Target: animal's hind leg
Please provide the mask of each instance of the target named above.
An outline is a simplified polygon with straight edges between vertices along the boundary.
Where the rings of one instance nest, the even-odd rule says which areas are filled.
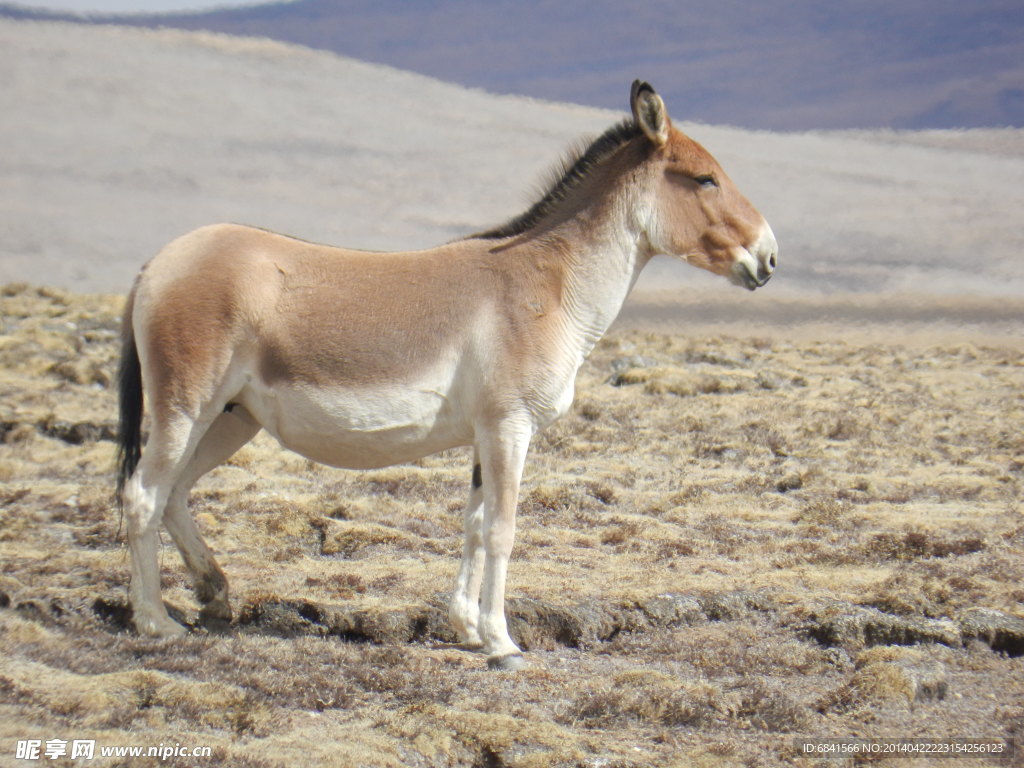
[[[193,578],[197,598],[202,605],[200,619],[203,624],[230,622],[231,618],[227,581],[213,554],[203,539],[188,508],[188,496],[191,488],[200,477],[220,465],[255,436],[261,427],[243,407],[235,406],[232,411],[219,415],[201,439],[191,460],[171,492],[164,517],[164,522]]]
[[[131,555],[131,575],[129,594],[136,629],[141,635],[170,636],[183,633],[186,629],[170,618],[161,599],[157,535],[170,493],[186,464],[192,448],[205,430],[206,425],[183,416],[173,420],[155,420],[146,448],[137,468],[125,488],[125,512],[128,542]]]

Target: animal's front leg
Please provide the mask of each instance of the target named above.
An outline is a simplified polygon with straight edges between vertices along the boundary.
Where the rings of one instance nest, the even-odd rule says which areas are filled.
[[[478,628],[480,610],[479,601],[485,555],[482,536],[484,509],[481,466],[478,457],[474,456],[473,480],[468,503],[464,513],[464,545],[463,556],[449,608],[450,621],[458,634],[461,643],[468,648],[477,649],[484,647]]]
[[[515,422],[505,422],[492,434],[487,435],[479,444],[483,479],[484,510],[482,532],[484,555],[479,628],[490,668],[517,669],[524,666],[521,651],[508,634],[504,605],[506,577],[515,534],[515,521],[520,481],[532,431],[528,426]]]

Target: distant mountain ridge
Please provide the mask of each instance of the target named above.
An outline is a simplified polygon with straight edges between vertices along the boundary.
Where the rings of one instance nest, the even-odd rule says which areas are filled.
[[[237,35],[264,36],[418,72],[471,87],[608,108],[620,107],[622,85],[639,75],[653,82],[672,104],[689,105],[682,117],[700,122],[777,130],[890,127],[903,129],[1024,126],[1024,17],[1019,0],[986,0],[970,3],[948,0],[861,0],[855,3],[822,3],[811,0],[771,0],[767,2],[651,0],[637,4],[598,0],[439,0],[413,3],[406,0],[301,0],[190,14],[83,16],[45,13],[0,3],[0,17],[201,29]]]
[[[0,180],[0,282],[28,280],[82,290],[125,291],[140,265],[174,236],[214,220],[249,223],[316,241],[374,250],[405,250],[445,242],[508,220],[536,199],[535,183],[572,141],[604,130],[622,118],[628,105],[628,83],[620,84],[620,107],[614,111],[486,93],[419,74],[267,39],[165,29],[0,20]],[[915,132],[873,131],[779,133],[688,123],[685,106],[668,98],[667,107],[683,129],[711,150],[740,188],[770,221],[781,247],[780,269],[769,290],[744,299],[771,303],[782,295],[973,295],[1024,298],[1024,233],[1018,223],[1024,206],[1024,129]],[[737,290],[712,275],[661,258],[646,271],[639,288],[707,290],[709,298]]]

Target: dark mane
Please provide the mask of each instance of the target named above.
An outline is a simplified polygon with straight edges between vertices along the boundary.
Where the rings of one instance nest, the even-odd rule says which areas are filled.
[[[502,239],[519,235],[534,227],[554,210],[592,171],[621,147],[642,132],[631,117],[610,128],[602,135],[588,144],[582,144],[569,152],[552,172],[552,180],[543,196],[524,213],[497,227],[472,235],[467,238]]]

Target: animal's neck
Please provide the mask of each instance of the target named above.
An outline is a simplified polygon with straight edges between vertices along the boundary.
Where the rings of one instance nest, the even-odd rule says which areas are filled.
[[[639,226],[630,218],[627,207],[612,205],[612,212],[595,221],[578,217],[565,225],[576,229],[576,237],[568,239],[574,244],[567,255],[566,279],[563,294],[563,308],[569,330],[579,348],[580,364],[616,319],[640,273],[652,255]]]

